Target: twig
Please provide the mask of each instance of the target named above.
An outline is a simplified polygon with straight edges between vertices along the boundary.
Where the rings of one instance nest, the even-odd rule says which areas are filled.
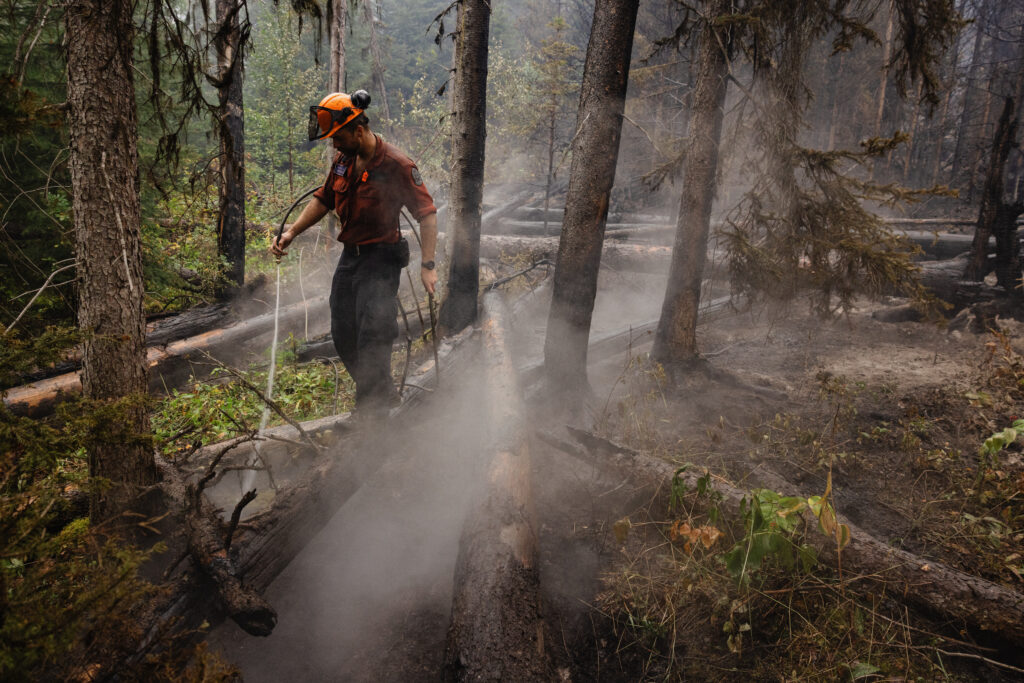
[[[238,371],[232,367],[220,362],[214,358],[207,352],[203,350],[203,355],[216,364],[226,370],[231,374],[246,388],[255,394],[280,417],[297,431],[309,445],[315,449],[320,449],[319,445],[312,439],[299,423],[285,413],[281,407],[274,401],[266,396],[262,391],[248,380]]]
[[[622,114],[622,118],[630,123],[644,134],[656,152],[661,156],[665,158],[669,157],[660,149],[646,129],[631,119],[628,115]]]
[[[255,434],[250,434],[230,440],[219,450],[206,468],[206,473],[200,481],[196,484],[195,491],[195,500],[194,502],[198,509],[199,500],[204,488],[217,474],[216,469],[217,466],[225,455],[240,444],[255,440]]]
[[[226,533],[224,547],[226,551],[230,550],[231,543],[239,522],[241,513],[244,507],[256,498],[257,494],[256,489],[251,489],[245,493],[236,505],[232,513]]]
[[[1020,668],[995,660],[977,654],[960,652],[950,652],[934,646],[914,646],[916,650],[920,648],[932,650],[948,656],[971,659],[981,661],[991,665],[1021,674],[1024,674],[1024,669]]]
[[[74,262],[55,270],[49,275],[43,285],[38,289],[30,300],[10,325],[6,329],[0,337],[5,336],[20,320],[50,283],[57,274],[61,272],[75,267]]]
[[[484,291],[490,291],[516,278],[526,274],[543,265],[551,266],[555,265],[553,261],[545,258],[535,262],[530,266],[520,271],[494,281],[484,287]]]

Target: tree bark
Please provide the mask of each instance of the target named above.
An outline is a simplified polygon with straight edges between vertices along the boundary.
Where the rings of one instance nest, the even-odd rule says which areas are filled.
[[[697,356],[696,329],[702,277],[705,264],[712,205],[715,191],[719,149],[727,85],[728,65],[724,51],[726,38],[717,34],[711,23],[706,23],[702,32],[693,107],[689,131],[690,147],[684,165],[684,181],[668,283],[652,354],[653,358],[667,365],[681,364]],[[712,0],[708,6],[708,17],[713,19],[726,13],[731,5],[727,0]]]
[[[984,25],[989,3],[986,1],[978,4],[978,16],[974,18],[975,36],[972,50],[970,67],[964,87],[963,107],[961,111],[954,149],[950,186],[958,186],[967,154],[970,123],[972,116],[972,107],[976,100],[977,84],[980,78],[983,65]]]
[[[455,332],[476,321],[479,286],[479,257],[486,128],[486,92],[488,61],[488,43],[491,8],[488,0],[460,0],[456,35],[453,104],[452,162],[449,219],[449,232],[453,235],[447,282],[448,292],[441,306],[439,324],[446,332]]]
[[[218,252],[226,263],[225,281],[219,292],[222,298],[227,298],[244,284],[245,246],[245,184],[243,90],[244,68],[243,45],[245,41],[239,19],[242,3],[238,0],[216,0],[217,33],[214,41],[218,64],[218,94],[217,129],[220,142],[220,173],[218,227]]]
[[[385,121],[390,125],[391,117],[384,74],[385,70],[382,50],[377,32],[377,18],[373,6],[373,0],[363,0],[364,17],[369,31],[369,47],[372,63],[371,76],[375,90],[379,93],[380,97],[379,109]]]
[[[345,65],[346,59],[345,44],[347,25],[347,0],[327,0],[327,19],[328,25],[330,58],[328,91],[333,92],[345,92]]]
[[[635,25],[639,0],[596,0],[581,89],[565,213],[560,241],[544,350],[545,368],[551,388],[573,392],[587,387],[587,348],[596,292],[602,245],[617,161]]]
[[[1006,98],[993,143],[989,168],[987,173],[979,210],[979,215],[971,250],[971,258],[964,274],[964,280],[981,281],[989,271],[988,264],[988,241],[993,234],[993,229],[1003,203],[1003,189],[1005,166],[1011,147],[1015,144],[1016,130],[1016,118],[1014,114],[1014,102],[1012,98]],[[1016,215],[1009,223],[1015,228]]]
[[[79,285],[78,326],[85,334],[82,382],[86,397],[103,402],[113,402],[127,396],[143,397],[147,389],[141,241],[137,141],[137,119],[133,78],[133,3],[127,0],[72,0],[67,3],[65,16],[68,41],[68,91],[73,220]],[[124,510],[137,487],[153,483],[157,475],[152,455],[142,438],[151,430],[143,401],[136,401],[94,435],[88,448],[90,477],[109,480],[111,487],[94,493],[90,513],[93,521],[102,521]]]

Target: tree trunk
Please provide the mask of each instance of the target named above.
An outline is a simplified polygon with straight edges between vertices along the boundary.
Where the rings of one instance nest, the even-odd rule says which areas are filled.
[[[684,182],[668,284],[651,356],[664,364],[679,364],[695,358],[697,354],[696,329],[701,284],[706,258],[712,204],[715,191],[719,146],[727,87],[728,64],[723,49],[725,40],[716,35],[711,23],[706,23],[702,32],[693,107],[689,132],[690,147],[685,161]],[[708,18],[718,17],[729,11],[729,0],[712,0],[708,7]]]
[[[551,387],[571,391],[587,387],[587,347],[596,292],[602,245],[617,161],[635,25],[639,0],[596,0],[594,8],[593,23],[587,51],[574,139],[568,193],[553,285],[553,293],[544,348],[545,367]]]
[[[245,249],[245,185],[243,97],[243,37],[239,19],[240,0],[216,0],[216,11],[218,28],[214,43],[218,62],[218,96],[217,129],[220,142],[220,174],[218,228],[218,252],[226,263],[225,282],[219,293],[223,299],[230,296],[244,283]]]
[[[137,144],[137,119],[133,78],[133,3],[127,0],[76,0],[67,2],[65,15],[68,40],[68,89],[70,145],[69,165],[73,190],[73,218],[79,286],[78,326],[85,334],[82,382],[86,397],[103,402],[113,402],[127,396],[143,397],[147,390],[145,338]],[[89,516],[99,522],[123,511],[135,493],[132,487],[149,485],[156,480],[155,462],[142,437],[149,432],[148,416],[142,401],[134,401],[98,430],[88,447],[90,477],[109,480],[111,487],[94,492]]]
[[[347,0],[327,0],[327,19],[328,25],[330,58],[328,91],[333,92],[345,92],[345,42],[347,26]]]
[[[453,98],[452,159],[449,222],[452,239],[447,282],[447,294],[441,307],[439,325],[448,332],[457,332],[476,320],[479,285],[479,255],[486,129],[486,92],[488,61],[488,43],[491,8],[488,0],[459,0],[456,38]]]
[[[1002,206],[1005,164],[1011,148],[1015,143],[1016,131],[1016,118],[1014,114],[1014,102],[1012,98],[1007,98],[998,124],[992,147],[991,159],[984,186],[979,211],[979,216],[971,251],[971,258],[964,274],[965,280],[980,281],[988,274],[988,242],[993,233],[994,224]],[[1015,226],[1016,215],[1010,223]]]
[[[986,2],[978,5],[978,15],[975,19],[975,38],[973,47],[969,72],[964,87],[963,106],[958,127],[953,157],[953,163],[950,181],[950,185],[954,187],[959,185],[962,171],[969,148],[970,126],[972,115],[972,106],[976,103],[977,85],[983,66],[983,50],[985,33],[983,24],[988,11]]]
[[[971,153],[971,121],[974,117],[974,110],[980,90],[978,84],[982,77],[982,73],[985,68],[984,50],[985,46],[985,26],[990,10],[990,0],[984,0],[978,3],[977,14],[974,18],[975,31],[974,46],[971,50],[971,66],[964,88],[964,107],[959,118],[959,124],[956,129],[956,144],[953,148],[953,166],[949,181],[950,187],[963,186],[961,181],[965,166],[969,164],[968,158]],[[973,169],[968,170],[973,175]]]
[[[384,75],[385,68],[383,62],[383,56],[377,32],[377,19],[371,0],[363,0],[364,16],[369,30],[369,47],[372,60],[372,67],[371,71],[374,88],[380,95],[379,109],[385,121],[390,125],[391,118]]]

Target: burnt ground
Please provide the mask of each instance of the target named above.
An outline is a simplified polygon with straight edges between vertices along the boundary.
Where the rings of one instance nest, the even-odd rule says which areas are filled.
[[[871,314],[892,304],[865,304],[845,317],[824,323],[798,306],[782,311],[735,312],[704,327],[700,342],[713,367],[730,372],[735,381],[698,381],[673,389],[643,359],[651,341],[641,336],[627,353],[592,364],[593,396],[585,422],[597,432],[656,456],[705,467],[742,487],[756,488],[758,466],[770,466],[804,495],[823,493],[830,465],[837,509],[874,535],[930,559],[943,561],[1020,590],[1013,554],[1022,546],[1013,486],[1022,469],[1017,448],[1004,452],[984,497],[974,490],[979,441],[1011,423],[1020,400],[1003,371],[1022,342],[948,330],[927,322],[885,323]],[[266,595],[281,617],[269,639],[250,638],[228,622],[209,638],[251,680],[434,681],[440,676],[461,520],[470,502],[482,441],[473,429],[475,401],[472,380],[435,397],[432,413],[411,428],[398,453],[348,503],[270,588]],[[650,677],[717,680],[848,679],[858,662],[820,664],[800,647],[841,652],[837,642],[795,643],[783,657],[777,644],[758,642],[742,652],[733,651],[722,629],[720,594],[731,589],[710,573],[704,583],[688,582],[679,606],[689,611],[668,631],[628,623],[616,608],[622,574],[670,583],[682,576],[661,524],[672,519],[663,501],[534,441],[533,462],[548,647],[558,680],[638,680]],[[594,333],[656,318],[662,283],[612,273],[603,279]],[[516,322],[520,358],[535,356],[543,329],[542,300]],[[950,680],[999,680],[1006,672],[968,659],[941,662]],[[932,633],[946,627],[908,613],[906,627]],[[910,643],[904,673],[937,671],[931,661],[911,662]],[[630,518],[633,530],[624,545],[612,530],[616,521]],[[877,656],[881,671],[897,676],[902,664]],[[998,520],[984,529],[964,522],[964,514]],[[809,677],[794,662],[798,654],[817,668]],[[557,429],[544,412],[533,417],[538,426]],[[688,639],[669,648],[665,634]],[[1001,659],[997,646],[981,652]]]

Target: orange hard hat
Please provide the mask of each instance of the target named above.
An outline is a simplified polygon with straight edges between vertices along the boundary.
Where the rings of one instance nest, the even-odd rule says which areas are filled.
[[[370,103],[370,95],[364,90],[358,90],[350,95],[345,93],[332,93],[324,97],[318,105],[310,107],[310,115],[308,129],[309,140],[315,140],[333,136],[343,127],[362,113]]]

